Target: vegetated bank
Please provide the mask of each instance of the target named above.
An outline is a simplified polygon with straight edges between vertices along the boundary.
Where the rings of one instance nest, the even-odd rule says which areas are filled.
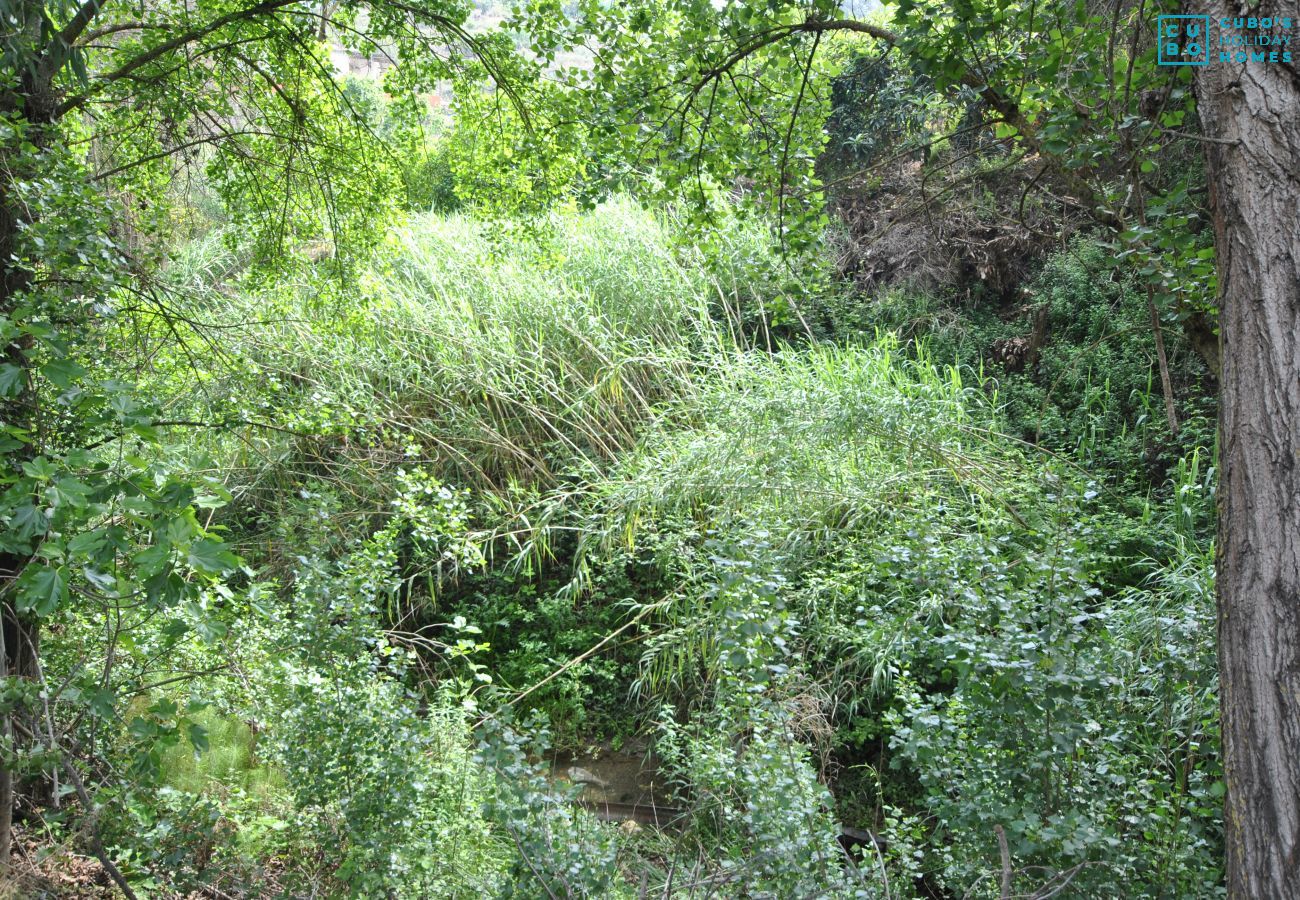
[[[635,896],[638,890],[776,896],[998,896],[1003,835],[1017,891],[1067,886],[1078,896],[1215,896],[1221,877],[1210,545],[1213,479],[1206,466],[1209,412],[1193,403],[1177,438],[1163,425],[1141,299],[1124,280],[1106,281],[1106,255],[1084,237],[1051,255],[1026,284],[1042,313],[975,306],[953,315],[954,295],[898,286],[869,300],[846,290],[821,255],[794,269],[774,253],[767,231],[737,216],[691,247],[672,220],[617,199],[517,237],[463,217],[420,216],[352,279],[306,262],[294,277],[253,278],[217,235],[193,245],[168,274],[196,324],[188,333],[140,333],[154,389],[181,420],[227,422],[226,429],[177,429],[172,451],[210,467],[213,519],[249,566],[239,590],[214,592],[168,620],[127,618],[116,679],[150,685],[128,729],[96,736],[138,772],[105,834],[130,877],[161,890],[413,896]],[[649,742],[686,818],[670,830],[619,831],[599,823],[550,778],[546,749],[604,753]],[[1034,363],[995,358],[989,349],[1046,320]],[[877,833],[883,844],[850,862],[836,841],[842,824]],[[55,641],[74,681],[79,629],[103,628],[90,616]],[[1175,346],[1180,386],[1198,384],[1195,359]],[[171,751],[144,738],[174,727]],[[165,684],[178,672],[211,672],[201,680]],[[816,342],[803,335],[797,319],[819,323]]]

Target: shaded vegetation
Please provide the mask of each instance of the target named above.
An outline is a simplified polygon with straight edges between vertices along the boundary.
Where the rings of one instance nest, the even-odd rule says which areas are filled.
[[[1158,143],[1166,168],[1145,170],[1142,230],[1111,227],[1069,194],[1083,177],[1109,203],[1126,170],[1069,155],[1097,136],[1072,119],[1030,121],[942,59],[961,30],[944,17],[939,48],[915,58],[875,44],[874,19],[818,58],[826,17],[803,20],[737,58],[710,58],[759,13],[723,8],[693,16],[669,7],[520,8],[493,37],[460,31],[466,10],[409,27],[371,11],[399,60],[380,82],[333,75],[291,91],[289,73],[329,57],[324,37],[227,64],[265,90],[233,152],[201,140],[151,182],[116,182],[119,149],[20,148],[30,173],[0,179],[40,210],[3,325],[18,354],[0,368],[5,424],[6,634],[39,634],[39,658],[3,674],[4,770],[19,774],[17,894],[49,895],[64,854],[94,855],[121,891],[160,897],[1215,897],[1225,895],[1214,588],[1216,372],[1200,341],[1206,288],[1165,277],[1174,264],[1212,266],[1182,151]],[[643,757],[671,821],[609,823],[583,761]],[[258,175],[301,114],[311,152],[272,185]],[[707,54],[663,61],[640,36],[665,27]],[[578,29],[624,67],[616,79],[597,53],[573,71],[552,63],[581,44]],[[916,44],[916,7],[901,4],[890,43]],[[157,197],[154,223],[113,218],[138,195]],[[428,62],[431,29],[468,57]],[[1172,76],[1161,108],[1184,113],[1183,76]],[[1067,73],[1080,64],[1057,29],[1052,60]],[[177,141],[148,139],[143,157],[169,160]],[[141,134],[171,114],[142,105]],[[103,272],[78,248],[103,239]],[[428,103],[452,81],[453,113]],[[331,145],[347,162],[324,177]]]

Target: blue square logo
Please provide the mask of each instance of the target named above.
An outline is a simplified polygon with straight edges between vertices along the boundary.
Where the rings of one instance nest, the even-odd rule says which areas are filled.
[[[1157,17],[1158,41],[1157,65],[1166,66],[1203,66],[1209,64],[1209,37],[1210,17],[1206,15],[1162,15]]]

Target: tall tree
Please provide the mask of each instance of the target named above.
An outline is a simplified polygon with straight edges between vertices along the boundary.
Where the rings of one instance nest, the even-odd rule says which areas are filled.
[[[268,262],[299,240],[323,239],[343,247],[379,236],[394,182],[390,154],[340,87],[323,37],[328,33],[355,50],[386,53],[399,60],[387,87],[413,112],[416,94],[447,78],[481,78],[484,70],[518,61],[509,43],[480,41],[463,29],[471,7],[456,0],[392,0],[321,4],[304,0],[202,0],[181,4],[103,0],[9,0],[0,5],[0,449],[0,642],[0,872],[9,860],[15,798],[22,788],[73,784],[92,823],[94,803],[76,769],[87,757],[50,713],[57,703],[81,704],[79,714],[111,721],[118,706],[106,692],[114,659],[110,646],[88,654],[83,669],[103,671],[99,686],[77,699],[43,683],[41,629],[75,603],[110,620],[115,610],[174,608],[233,571],[239,562],[195,514],[195,506],[222,500],[154,454],[162,427],[196,423],[169,423],[122,379],[108,377],[96,362],[111,350],[105,335],[127,316],[166,327],[167,299],[151,290],[149,279],[168,229],[166,196],[177,156],[207,163],[209,178]],[[176,734],[180,722],[173,708],[163,729]],[[107,452],[142,441],[145,453]]]
[[[1227,880],[1231,898],[1300,897],[1300,224],[1300,71],[1293,62],[1220,60],[1211,45],[1211,63],[1197,69],[1198,104],[1203,133],[1214,141],[1206,147],[1219,269],[1219,309],[1222,344],[1220,492],[1217,579],[1223,748],[1226,777]],[[1297,4],[1271,0],[1251,6],[1217,0],[1205,10],[1216,22],[1231,17],[1291,17],[1293,27],[1300,26]]]

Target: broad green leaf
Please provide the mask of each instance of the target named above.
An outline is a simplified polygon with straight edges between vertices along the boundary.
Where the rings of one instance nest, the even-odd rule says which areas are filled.
[[[49,567],[40,567],[29,576],[25,575],[20,583],[17,599],[17,607],[20,612],[32,612],[41,617],[47,617],[55,612],[68,598],[68,589],[66,577],[62,569]]]
[[[22,391],[25,384],[25,374],[22,368],[9,363],[0,365],[0,398],[18,396]]]
[[[72,386],[74,382],[86,374],[85,368],[70,360],[64,359],[57,359],[46,363],[40,367],[41,374],[58,388],[65,390]]]
[[[220,541],[204,538],[194,542],[188,551],[187,560],[190,566],[201,573],[209,575],[218,575],[235,569],[238,565],[238,558],[226,548]]]
[[[187,737],[197,753],[206,753],[209,749],[208,730],[201,724],[196,722],[191,722],[187,730]]]

